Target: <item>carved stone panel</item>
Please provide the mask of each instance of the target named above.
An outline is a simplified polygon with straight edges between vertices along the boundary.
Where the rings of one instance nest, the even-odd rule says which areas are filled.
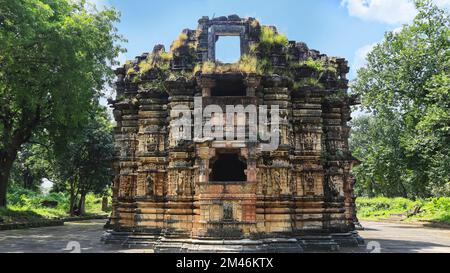
[[[117,126],[114,131],[115,143],[115,154],[113,194],[115,198],[112,223],[120,231],[129,229],[140,235],[139,230],[154,232],[155,238],[174,235],[181,240],[209,238],[221,240],[226,238],[243,239],[280,232],[293,238],[311,229],[320,233],[338,229],[351,231],[354,202],[354,181],[351,176],[353,161],[348,150],[348,137],[351,100],[344,96],[334,96],[337,89],[342,91],[349,85],[344,76],[348,71],[347,61],[330,57],[309,48],[303,43],[289,42],[290,46],[276,45],[269,50],[261,50],[260,34],[262,25],[253,18],[245,19],[235,15],[227,17],[202,18],[196,30],[185,29],[169,61],[161,55],[166,50],[161,46],[156,46],[153,53],[140,56],[117,70],[118,82],[118,97],[111,102]],[[266,151],[263,139],[219,140],[202,136],[191,137],[194,133],[195,113],[183,114],[183,122],[176,106],[193,110],[197,98],[203,95],[201,111],[208,105],[279,106],[280,127],[272,127],[273,117],[262,122],[272,128],[272,133],[279,133],[279,145],[276,150]],[[218,36],[240,36],[242,53],[254,54],[258,59],[265,59],[280,72],[256,74],[225,71],[229,68],[216,66],[213,72],[203,73],[204,61],[215,60],[215,46]],[[308,59],[323,61],[326,66],[335,64],[336,73],[328,73],[323,87],[298,85],[299,80],[317,77],[316,72],[304,65],[288,70],[284,63],[288,60],[299,64]],[[214,132],[220,132],[221,115],[217,113],[211,119],[216,126]],[[143,61],[151,61],[154,65],[146,72],[139,70]],[[194,76],[186,70],[197,66],[200,70]],[[220,155],[234,155],[229,161],[220,159]],[[236,153],[243,164],[234,164]],[[278,33],[275,27],[270,27],[274,34]],[[240,175],[232,180],[234,172]],[[204,121],[201,114],[197,120]],[[236,114],[235,123],[240,119]]]
[[[136,183],[137,177],[134,175],[124,175],[120,177],[119,188],[119,197],[134,197],[136,194]]]
[[[328,179],[329,186],[334,196],[339,197],[343,197],[345,196],[344,189],[344,183],[343,179],[341,175],[330,175]]]
[[[185,170],[187,169],[172,169],[169,171],[168,192],[169,196],[192,196],[195,191],[193,177],[193,172],[191,169]]]

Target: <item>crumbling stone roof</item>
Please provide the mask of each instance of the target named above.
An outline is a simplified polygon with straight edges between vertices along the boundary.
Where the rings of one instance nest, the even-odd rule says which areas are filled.
[[[297,88],[304,87],[312,84],[325,89],[335,87],[346,89],[348,84],[346,77],[349,71],[348,62],[344,58],[330,57],[308,47],[306,43],[288,40],[286,36],[279,33],[276,27],[261,25],[259,21],[254,18],[242,18],[237,15],[215,17],[211,19],[205,16],[199,20],[197,29],[184,29],[179,36],[172,44],[169,51],[162,45],[156,45],[150,53],[144,53],[115,71],[119,78],[119,84],[127,84],[144,80],[157,80],[164,81],[172,76],[194,77],[200,74],[236,72],[247,73],[257,73],[263,75],[277,74],[289,78]],[[241,52],[243,65],[227,65],[216,62],[215,53],[215,43],[220,36],[239,36],[241,40]]]

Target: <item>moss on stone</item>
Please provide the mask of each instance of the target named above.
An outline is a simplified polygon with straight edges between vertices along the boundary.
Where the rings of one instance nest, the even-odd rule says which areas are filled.
[[[239,61],[239,62],[232,64],[225,64],[218,62],[207,61],[201,64],[197,64],[194,70],[194,75],[200,72],[204,74],[224,73],[231,72],[239,72],[251,74],[262,74],[263,70],[259,61],[255,56],[247,55],[243,55]]]
[[[321,83],[320,83],[319,79],[311,77],[308,77],[294,82],[293,87],[294,90],[298,90],[303,88],[305,87],[324,88],[323,84]]]

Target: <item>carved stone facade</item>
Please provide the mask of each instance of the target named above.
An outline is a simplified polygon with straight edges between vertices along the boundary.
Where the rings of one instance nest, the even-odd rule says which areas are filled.
[[[242,19],[237,16],[210,18],[201,18],[197,30],[184,30],[183,46],[173,49],[168,76],[158,68],[149,69],[139,80],[133,73],[150,54],[145,54],[118,70],[117,99],[111,102],[117,123],[115,131],[116,153],[113,212],[107,241],[149,245],[160,251],[299,251],[310,246],[323,246],[335,248],[342,244],[358,244],[358,237],[355,231],[355,199],[353,193],[354,179],[351,174],[352,165],[356,163],[348,148],[350,106],[357,103],[355,98],[347,95],[348,83],[346,75],[349,71],[346,59],[331,58],[307,47],[304,43],[290,42],[287,48],[274,48],[264,57],[262,51],[250,52],[260,41],[261,25],[253,18]],[[192,128],[179,128],[172,125],[180,114],[172,109],[182,104],[194,111],[194,98],[201,98],[204,105],[278,105],[280,110],[280,145],[276,151],[263,152],[259,142],[234,140],[196,139],[189,141],[180,141],[174,136]],[[215,43],[219,36],[241,36],[241,54],[253,54],[260,59],[269,60],[274,70],[260,74],[241,72],[206,73],[198,72],[189,76],[196,65],[215,59]],[[289,62],[300,63],[309,60],[320,61],[334,67],[316,76],[320,84],[299,86],[295,84],[317,73],[306,65],[289,66]],[[214,96],[214,90],[229,87],[233,89],[241,88],[242,94],[231,96]],[[163,46],[156,46],[154,52],[164,51]],[[156,84],[162,79],[163,85]]]

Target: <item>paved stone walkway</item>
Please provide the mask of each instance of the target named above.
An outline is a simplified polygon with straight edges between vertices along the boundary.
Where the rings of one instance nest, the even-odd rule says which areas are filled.
[[[105,220],[91,220],[93,221],[73,222],[68,222],[63,226],[38,228],[22,230],[4,231],[0,231],[0,253],[91,253],[111,253],[136,252],[135,250],[127,249],[122,249],[117,246],[106,245],[99,241],[104,231],[103,227]],[[142,253],[147,251],[139,250],[138,252]]]
[[[26,230],[4,231],[0,231],[0,252],[25,253],[61,253],[75,251],[80,251],[84,253],[92,253],[105,252],[109,253],[118,252],[123,252],[127,253],[132,252],[152,252],[151,250],[125,249],[116,246],[104,245],[99,239],[103,233],[103,228],[104,221],[100,220],[90,221],[72,223],[68,223],[64,226],[30,229]],[[450,230],[425,228],[405,225],[387,223],[371,222],[364,222],[362,223],[366,230],[359,233],[366,241],[367,246],[351,249],[343,249],[342,252],[364,252],[401,253],[433,253],[437,252],[442,253],[450,253]]]
[[[382,253],[450,253],[450,229],[444,229],[426,228],[419,226],[380,222],[364,222],[363,220],[362,224],[366,230],[359,232],[369,246],[365,248],[373,250],[379,246]]]

